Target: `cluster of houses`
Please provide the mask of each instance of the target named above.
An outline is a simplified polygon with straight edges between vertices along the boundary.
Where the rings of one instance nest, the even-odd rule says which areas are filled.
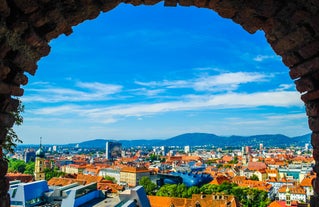
[[[316,176],[313,172],[312,167],[314,161],[309,151],[305,152],[301,150],[281,149],[253,150],[247,146],[241,150],[223,151],[221,149],[213,150],[202,149],[191,152],[169,152],[164,154],[159,154],[158,159],[148,159],[154,154],[155,150],[146,151],[138,150],[134,153],[130,152],[130,156],[119,157],[113,160],[109,160],[102,156],[80,154],[65,155],[53,154],[46,154],[43,164],[45,168],[51,168],[58,167],[66,176],[60,178],[55,177],[47,181],[47,187],[43,187],[49,200],[58,202],[60,206],[64,203],[70,206],[78,206],[74,200],[80,197],[79,192],[91,193],[89,198],[93,200],[99,198],[103,200],[104,206],[108,206],[105,202],[112,203],[116,202],[118,207],[124,200],[133,202],[132,206],[136,205],[143,206],[228,206],[236,207],[238,203],[232,195],[214,195],[210,196],[194,195],[191,199],[150,196],[146,197],[145,193],[139,186],[140,179],[146,176],[156,183],[159,174],[166,174],[172,172],[181,172],[198,171],[211,175],[213,179],[210,184],[220,185],[224,182],[234,183],[241,187],[248,187],[266,191],[273,202],[268,206],[307,206],[313,193],[312,182]],[[15,174],[8,173],[7,177],[12,180],[11,199],[12,202],[17,194],[12,190],[20,184],[13,180],[20,180],[26,182],[34,179],[31,175]],[[82,199],[81,205],[89,200]],[[70,191],[75,189],[74,193],[70,195]],[[106,177],[114,179],[111,181],[106,179]],[[122,193],[130,189],[130,193]],[[96,189],[99,193],[92,193]]]

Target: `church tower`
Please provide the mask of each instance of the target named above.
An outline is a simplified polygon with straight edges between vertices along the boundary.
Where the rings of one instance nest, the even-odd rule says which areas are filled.
[[[38,150],[36,152],[35,166],[34,177],[36,181],[40,180],[44,180],[45,179],[44,166],[45,158],[45,154],[42,148],[42,144],[41,143],[42,137],[40,137],[40,146]]]
[[[288,187],[288,184],[286,187],[286,206],[291,206],[291,196],[290,191]]]

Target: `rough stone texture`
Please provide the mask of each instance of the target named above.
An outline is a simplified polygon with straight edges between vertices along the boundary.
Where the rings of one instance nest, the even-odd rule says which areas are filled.
[[[311,143],[314,149],[315,149],[313,155],[313,156],[315,160],[319,160],[319,149],[318,151],[319,147],[319,133],[312,133],[311,138]],[[316,168],[313,169],[318,173],[319,173],[319,167],[318,169]]]
[[[8,168],[8,164],[6,160],[2,158],[0,158],[0,177],[4,177],[7,172]]]
[[[20,86],[29,83],[25,73],[35,75],[37,68],[37,62],[40,58],[49,54],[50,50],[49,41],[63,34],[68,35],[72,33],[72,27],[88,19],[94,19],[102,12],[106,12],[114,8],[120,3],[153,5],[162,0],[98,0],[94,1],[82,0],[67,0],[61,1],[39,0],[0,0],[0,147],[6,135],[6,128],[10,127],[15,123],[9,113],[17,110],[17,102],[12,96],[23,96],[23,90]],[[248,33],[253,33],[259,30],[263,30],[267,40],[276,53],[281,56],[284,64],[291,69],[289,73],[295,82],[297,90],[302,93],[301,98],[305,103],[309,120],[309,128],[313,131],[312,142],[314,149],[314,158],[319,164],[319,143],[318,139],[319,123],[319,80],[319,0],[301,1],[297,0],[191,0],[164,0],[164,6],[193,6],[215,10],[222,17],[231,19],[242,26]],[[9,196],[2,190],[0,194],[0,207],[8,207]],[[319,182],[315,181],[313,185],[316,193],[312,200],[312,206],[318,206]],[[3,172],[0,176],[0,189],[7,189],[7,184],[4,180]],[[0,149],[0,158],[2,153]]]
[[[306,110],[307,116],[314,117],[315,117],[319,116],[319,103],[315,101],[316,102],[310,102],[306,103]]]

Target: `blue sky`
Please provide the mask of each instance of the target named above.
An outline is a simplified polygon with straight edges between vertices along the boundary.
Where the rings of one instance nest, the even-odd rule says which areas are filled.
[[[221,18],[214,11],[192,7],[164,7],[162,3],[154,6],[134,6],[122,4],[110,12],[101,14],[97,19],[86,21],[74,27],[71,35],[67,37],[63,35],[51,41],[51,53],[38,62],[38,70],[35,76],[29,76],[29,82],[25,88],[25,94],[21,99],[25,107],[23,126],[14,127],[19,136],[26,144],[39,142],[39,137],[43,138],[43,144],[58,144],[80,142],[85,140],[98,138],[111,139],[136,139],[169,138],[183,133],[194,132],[213,133],[219,135],[249,135],[278,133],[293,136],[309,133],[304,106],[292,80],[288,77],[288,68],[283,65],[281,58],[274,53],[265,39],[263,31],[252,35],[230,20]]]

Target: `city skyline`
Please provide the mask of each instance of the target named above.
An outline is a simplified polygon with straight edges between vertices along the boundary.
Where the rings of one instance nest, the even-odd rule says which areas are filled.
[[[252,35],[230,20],[222,18],[210,10],[191,7],[165,7],[161,3],[154,6],[134,6],[122,4],[108,13],[102,14],[96,19],[87,21],[73,28],[73,32],[69,37],[61,36],[51,42],[51,53],[38,62],[38,70],[34,77],[30,76],[28,85],[24,87],[26,93],[21,99],[25,108],[23,126],[14,127],[20,138],[27,144],[39,142],[39,137],[43,137],[46,143],[59,144],[98,138],[113,139],[136,139],[167,138],[186,133],[197,132],[227,135],[283,134],[289,136],[297,136],[309,133],[304,106],[292,80],[288,77],[288,69],[281,61],[281,57],[274,53],[264,37],[264,33],[260,31]]]

